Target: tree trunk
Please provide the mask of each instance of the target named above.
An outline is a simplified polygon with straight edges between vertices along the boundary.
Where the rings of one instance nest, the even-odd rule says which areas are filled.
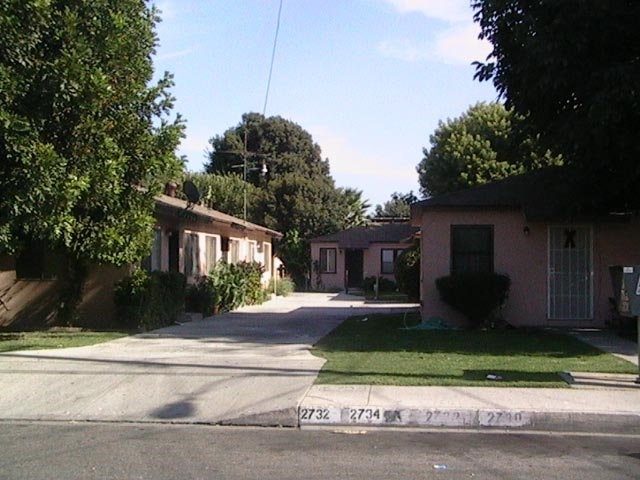
[[[77,321],[77,308],[82,300],[84,288],[88,275],[88,264],[85,260],[79,259],[71,255],[67,255],[61,268],[60,277],[61,288],[60,293],[60,299],[57,312],[57,323],[66,326],[73,326]]]

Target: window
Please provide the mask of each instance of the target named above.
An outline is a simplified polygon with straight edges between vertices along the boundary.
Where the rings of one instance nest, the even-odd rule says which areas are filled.
[[[336,248],[320,248],[320,273],[336,273]]]
[[[200,257],[199,238],[197,234],[190,233],[185,235],[184,255],[185,263],[185,268],[184,272],[187,277],[199,276],[200,274],[199,255]]]
[[[207,274],[211,272],[215,266],[217,259],[217,238],[213,236],[205,236],[205,266]]]
[[[229,263],[238,263],[240,259],[240,240],[236,239],[229,239],[229,254],[228,259]]]
[[[402,253],[403,249],[381,249],[381,265],[380,272],[383,274],[394,274],[394,267],[396,258]]]
[[[493,226],[487,225],[460,225],[451,227],[451,274],[481,272],[493,272]]]
[[[271,247],[272,247],[270,243],[264,242],[263,245],[263,250],[264,262],[265,272],[271,274],[272,266],[272,251]]]
[[[256,260],[256,254],[257,246],[256,242],[252,241],[248,243],[248,256],[247,261],[250,262],[255,262]]]
[[[142,268],[148,271],[160,271],[161,269],[162,235],[162,231],[159,229],[154,229],[154,235],[151,255],[147,257],[143,260],[141,264]]]

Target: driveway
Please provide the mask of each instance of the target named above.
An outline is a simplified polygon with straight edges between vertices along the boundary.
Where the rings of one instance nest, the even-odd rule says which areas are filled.
[[[297,425],[297,406],[315,379],[325,360],[310,355],[308,348],[349,316],[378,312],[405,311],[414,305],[366,303],[360,298],[341,294],[297,293],[285,298],[277,298],[260,306],[246,307],[234,312],[97,345],[72,349],[13,352],[0,354],[0,419],[209,423],[248,425]]]

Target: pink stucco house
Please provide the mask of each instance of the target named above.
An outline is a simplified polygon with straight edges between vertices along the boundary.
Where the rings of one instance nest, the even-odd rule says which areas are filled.
[[[317,290],[347,290],[351,288],[361,288],[363,279],[369,277],[381,277],[394,281],[394,262],[400,252],[407,248],[418,229],[410,225],[408,221],[394,222],[374,222],[366,226],[356,227],[309,240],[311,248],[311,288]]]
[[[262,281],[265,286],[276,276],[280,260],[274,256],[273,242],[283,236],[279,232],[200,205],[188,204],[186,200],[167,195],[157,195],[155,199],[155,219],[153,246],[151,255],[142,261],[142,267],[148,270],[169,271],[183,273],[189,283],[195,282],[199,277],[208,273],[216,263],[223,260],[229,263],[244,262],[259,262],[264,268]],[[0,327],[17,326],[21,328],[37,327],[50,320],[58,293],[59,283],[56,275],[57,255],[38,245],[19,257],[0,255]],[[107,265],[94,265],[90,269],[82,301],[78,310],[83,326],[98,328],[109,326],[115,316],[115,306],[113,300],[113,288],[115,283],[131,272],[132,265],[118,267]]]
[[[435,284],[437,278],[458,272],[489,271],[509,275],[512,283],[504,314],[506,321],[517,326],[565,326],[602,327],[612,318],[613,311],[609,299],[613,294],[608,267],[614,265],[640,264],[640,222],[637,216],[612,212],[597,212],[586,206],[589,202],[575,202],[579,195],[563,178],[563,169],[551,168],[509,178],[457,192],[430,198],[412,205],[412,225],[420,228],[422,261],[421,266],[421,297],[423,318],[437,316],[451,323],[463,323],[462,316],[440,300]]]

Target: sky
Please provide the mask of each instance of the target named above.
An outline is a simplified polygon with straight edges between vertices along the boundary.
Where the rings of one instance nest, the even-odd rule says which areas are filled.
[[[485,59],[492,48],[478,39],[479,27],[474,23],[470,0],[283,0],[277,44],[268,98],[266,94],[280,0],[160,0],[155,4],[161,11],[162,22],[158,26],[159,46],[153,63],[158,75],[167,70],[174,75],[175,86],[171,90],[176,99],[175,110],[187,120],[186,136],[177,153],[186,156],[189,171],[203,171],[210,139],[239,124],[243,113],[258,112],[291,120],[310,133],[328,160],[336,186],[358,188],[371,205],[382,204],[395,192],[420,192],[416,165],[423,159],[423,148],[430,146],[429,138],[441,121],[458,117],[476,102],[497,100],[497,94],[492,83],[474,81],[472,61]]]

